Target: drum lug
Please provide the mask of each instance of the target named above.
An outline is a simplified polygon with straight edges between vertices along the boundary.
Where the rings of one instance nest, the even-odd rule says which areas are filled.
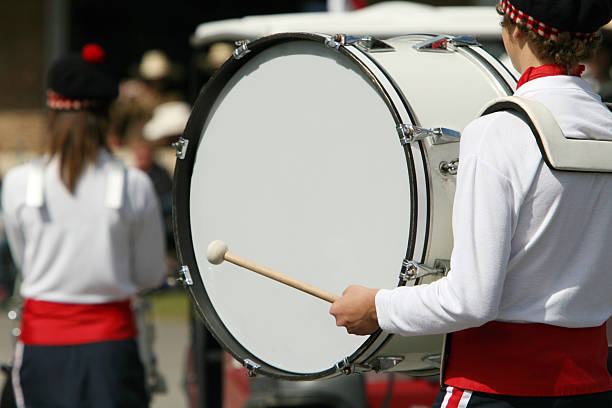
[[[404,356],[378,356],[371,365],[375,372],[387,371],[392,369],[404,360]]]
[[[248,48],[249,40],[239,40],[241,41],[236,41],[235,44],[238,47],[233,51],[232,55],[236,60],[240,59],[250,52]]]
[[[442,360],[442,355],[441,353],[437,353],[435,354],[430,354],[423,357],[422,360],[427,362],[430,363],[437,368],[441,368]]]
[[[374,369],[370,365],[366,364],[360,364],[350,363],[347,356],[343,359],[335,364],[337,370],[343,374],[348,375],[355,373],[360,373],[372,371]]]
[[[330,48],[339,49],[339,46],[352,45],[358,48],[362,51],[370,53],[393,51],[396,49],[385,42],[378,39],[370,35],[366,35],[361,37],[357,37],[343,34],[336,34],[335,36],[329,37],[325,40],[325,45]]]
[[[193,285],[193,281],[188,266],[184,265],[182,266],[181,266],[178,272],[178,276],[177,280],[183,284],[185,286],[191,286]]]
[[[257,371],[262,367],[251,360],[246,358],[243,362],[243,364],[244,368],[247,369],[246,375],[249,377],[254,377],[257,375]]]
[[[176,150],[176,157],[181,160],[185,158],[189,140],[184,138],[180,137],[177,142],[173,143],[172,145]]]
[[[449,162],[444,161],[440,162],[439,166],[439,170],[442,175],[456,175],[458,170],[459,160],[460,159],[456,159]]]
[[[451,46],[450,50],[453,50],[452,46],[456,47],[467,46],[480,46],[481,44],[472,36],[459,36],[455,37],[437,36],[418,43],[412,47],[418,51],[427,51],[432,52],[449,51],[449,42]]]
[[[402,145],[406,145],[430,137],[432,138],[432,144],[436,145],[454,142],[458,142],[461,136],[460,132],[450,129],[441,127],[428,129],[409,124],[400,123],[396,127]]]
[[[450,268],[450,260],[435,259],[433,267],[429,267],[414,261],[405,259],[402,264],[402,270],[399,276],[400,281],[404,283],[411,280],[415,280],[430,275],[441,275],[445,276],[448,272]]]

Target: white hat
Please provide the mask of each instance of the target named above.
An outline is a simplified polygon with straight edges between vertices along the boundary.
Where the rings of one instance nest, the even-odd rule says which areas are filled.
[[[139,73],[144,79],[153,80],[161,79],[169,75],[171,68],[170,62],[166,54],[159,50],[150,50],[145,52],[141,60],[139,67]]]
[[[167,137],[181,135],[183,132],[191,112],[190,106],[186,103],[181,101],[172,101],[161,104],[154,109],[152,118],[143,126],[143,134],[144,138],[150,141],[155,141]]]

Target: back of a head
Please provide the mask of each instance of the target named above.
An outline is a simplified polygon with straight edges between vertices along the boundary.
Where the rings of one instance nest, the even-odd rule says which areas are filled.
[[[499,0],[498,11],[505,16],[502,25],[516,24],[522,32],[526,34],[532,48],[538,57],[558,65],[570,67],[591,58],[597,48],[601,38],[600,29],[612,19],[612,0]]]
[[[51,156],[57,156],[60,162],[60,177],[69,190],[73,193],[81,172],[88,163],[95,162],[100,148],[106,147],[106,129],[108,122],[108,109],[110,102],[118,96],[118,82],[104,69],[105,52],[96,44],[87,44],[80,55],[70,54],[59,59],[52,65],[48,77],[47,104],[49,110],[49,124],[50,132],[47,153]]]

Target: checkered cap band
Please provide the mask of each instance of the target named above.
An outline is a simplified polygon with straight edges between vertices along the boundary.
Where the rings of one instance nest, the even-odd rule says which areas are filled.
[[[528,27],[541,36],[556,41],[560,33],[564,32],[541,22],[526,14],[512,5],[508,0],[500,0],[500,5],[505,15],[507,15],[510,19],[516,23],[521,23]],[[572,38],[584,40],[590,40],[594,38],[595,33],[590,33],[568,32]]]
[[[50,109],[59,110],[75,111],[82,110],[95,107],[101,105],[101,101],[93,100],[78,100],[65,97],[51,90],[47,90],[47,99],[46,104]]]

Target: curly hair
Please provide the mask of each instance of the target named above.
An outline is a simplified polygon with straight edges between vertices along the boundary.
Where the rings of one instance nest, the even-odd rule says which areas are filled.
[[[602,36],[601,32],[597,32],[595,36],[589,40],[585,40],[572,37],[569,32],[560,32],[556,40],[552,40],[544,37],[532,30],[526,25],[522,23],[516,23],[506,14],[503,11],[498,4],[496,8],[498,13],[504,17],[500,24],[502,27],[511,29],[516,26],[521,32],[527,36],[527,40],[537,57],[546,61],[551,61],[558,65],[570,67],[580,62],[590,60],[594,55],[601,41]]]

